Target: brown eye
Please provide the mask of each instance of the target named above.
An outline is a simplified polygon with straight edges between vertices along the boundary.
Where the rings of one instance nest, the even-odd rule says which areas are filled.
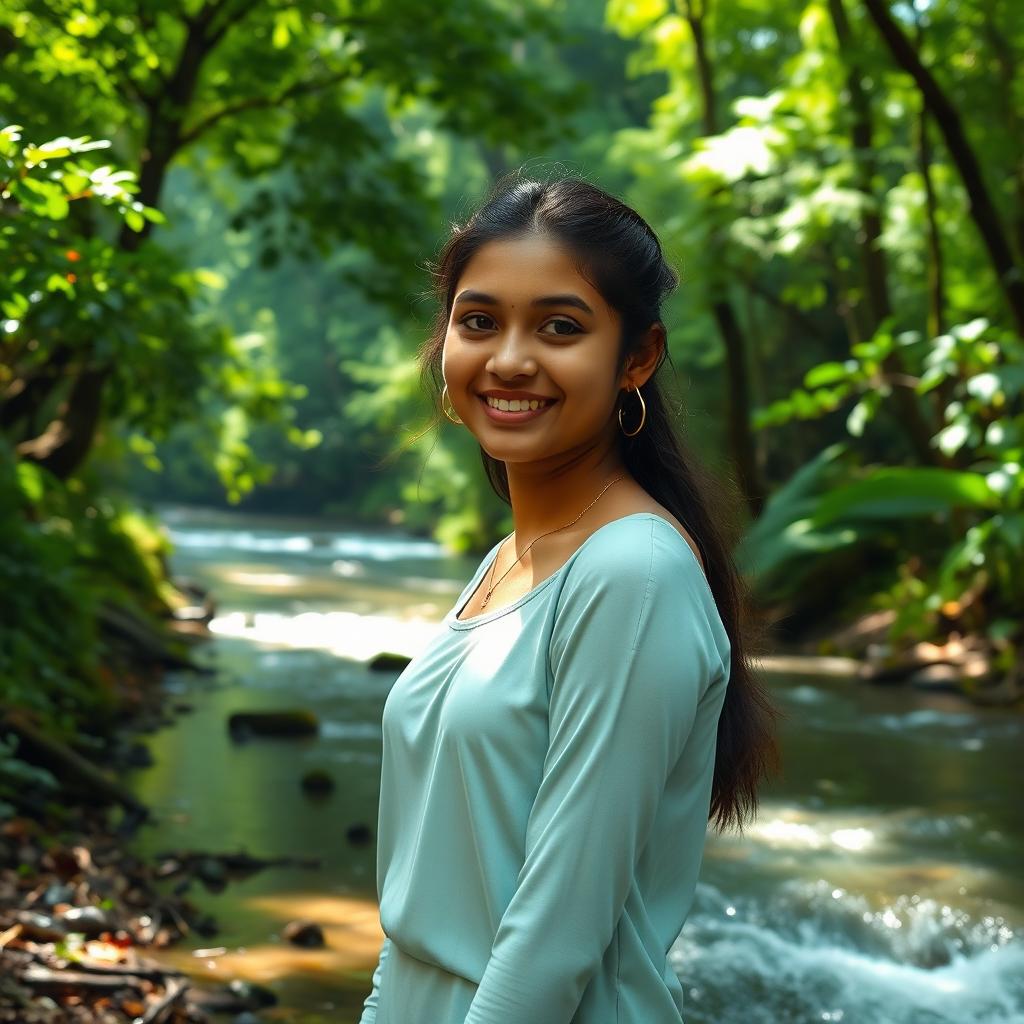
[[[470,314],[462,318],[459,323],[471,330],[484,330],[488,329],[486,326],[482,327],[470,325],[470,321],[475,320],[480,320],[489,321],[491,318],[483,314],[474,314]]]
[[[570,329],[568,330],[558,330],[548,333],[553,333],[559,336],[567,337],[584,332],[574,321],[566,318],[557,318],[549,321],[544,327],[548,327],[559,324]]]

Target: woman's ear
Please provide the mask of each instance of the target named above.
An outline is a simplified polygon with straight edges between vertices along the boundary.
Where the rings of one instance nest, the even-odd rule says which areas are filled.
[[[658,367],[667,342],[665,327],[660,321],[655,321],[650,326],[635,350],[627,359],[620,382],[620,387],[640,388],[647,381]]]

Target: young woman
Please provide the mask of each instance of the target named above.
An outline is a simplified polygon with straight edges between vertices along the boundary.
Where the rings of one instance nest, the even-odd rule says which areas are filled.
[[[455,228],[434,269],[440,305],[437,323],[420,356],[447,418],[476,437],[491,484],[512,509],[514,532],[488,552],[434,638],[397,679],[385,703],[377,869],[384,942],[359,1024],[677,1024],[684,1019],[683,989],[666,957],[691,908],[710,817],[723,829],[756,812],[758,784],[777,757],[771,725],[774,710],[751,672],[741,634],[742,589],[705,476],[683,449],[655,374],[667,353],[660,303],[677,282],[650,227],[634,210],[584,180],[568,177],[542,183],[514,175],[502,180],[468,223]]]

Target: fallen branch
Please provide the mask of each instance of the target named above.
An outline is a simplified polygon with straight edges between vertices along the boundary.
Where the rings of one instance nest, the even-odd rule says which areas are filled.
[[[30,965],[18,980],[22,984],[37,988],[56,990],[71,987],[88,990],[110,992],[126,988],[142,990],[145,979],[135,973],[116,976],[99,976],[76,970],[55,970],[42,966]]]
[[[76,962],[74,972],[96,975],[105,975],[115,977],[129,976],[149,981],[162,982],[169,978],[187,978],[187,973],[169,968],[134,968],[117,965],[98,965]],[[43,954],[35,953],[32,958],[45,969],[48,969],[48,959]]]
[[[148,1009],[142,1018],[141,1024],[161,1024],[168,1019],[175,1005],[187,992],[189,988],[188,983],[173,983],[168,985],[166,992],[161,998]]]

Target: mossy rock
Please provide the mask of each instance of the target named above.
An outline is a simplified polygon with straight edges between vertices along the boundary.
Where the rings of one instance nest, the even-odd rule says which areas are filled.
[[[312,711],[301,710],[276,710],[245,712],[237,712],[230,715],[228,722],[229,731],[233,739],[244,739],[254,736],[277,737],[298,737],[317,736],[319,732],[319,722],[317,717]]]
[[[368,666],[369,670],[382,672],[401,671],[410,663],[411,658],[405,655],[391,652],[381,652],[369,661]]]

